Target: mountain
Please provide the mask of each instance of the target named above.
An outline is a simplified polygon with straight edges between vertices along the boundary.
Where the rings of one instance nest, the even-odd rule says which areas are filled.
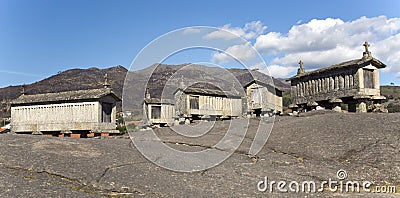
[[[256,70],[238,69],[234,68],[228,69],[223,68],[192,64],[191,63],[177,65],[155,64],[142,70],[131,72],[128,74],[125,82],[130,82],[125,85],[124,101],[123,102],[125,110],[133,111],[134,114],[140,114],[142,110],[142,103],[144,95],[144,87],[146,87],[152,98],[160,98],[163,92],[168,93],[173,93],[184,80],[186,86],[191,85],[188,82],[204,81],[214,85],[223,85],[220,89],[228,92],[234,90],[239,93],[242,88],[239,84],[234,85],[233,81],[235,78],[243,85],[255,79],[260,80],[269,84],[273,84],[282,91],[289,91],[291,86],[279,79],[272,78]],[[171,95],[167,97],[163,99],[170,99]],[[167,91],[164,87],[169,88]]]
[[[67,91],[77,90],[98,88],[102,87],[104,80],[104,75],[107,74],[109,82],[111,85],[111,87],[116,94],[121,97],[124,80],[127,72],[127,69],[122,66],[116,66],[111,68],[103,69],[94,68],[84,69],[73,69],[62,72],[42,80],[35,83],[29,84],[24,85],[25,94],[29,95],[34,94]],[[0,117],[10,117],[10,104],[11,100],[15,99],[21,95],[23,89],[22,86],[9,86],[4,88],[0,88],[0,106],[1,110],[0,113]]]
[[[77,90],[98,88],[102,87],[104,80],[104,75],[107,74],[109,82],[113,91],[121,98],[124,87],[125,78],[128,71],[125,67],[119,65],[104,69],[93,68],[85,69],[71,69],[57,74],[32,84],[24,85],[25,94],[29,95],[34,94]],[[170,78],[179,70],[188,65],[188,64],[175,65],[155,64],[144,69],[136,71],[130,72],[128,76],[130,80],[134,79],[135,84],[129,84],[124,88],[137,94],[149,81],[148,86],[152,94],[152,98],[161,95],[160,91]],[[0,117],[10,117],[10,102],[20,96],[22,92],[22,86],[8,86],[10,87],[0,88]],[[218,76],[217,67],[210,67],[198,65],[200,69],[194,70],[193,69],[186,71],[186,75],[193,77],[201,77],[211,82],[229,82],[227,75],[222,75]],[[128,109],[133,110],[137,109],[141,111],[141,106],[144,93],[124,96]],[[251,75],[249,75],[249,70],[239,69],[228,69],[235,77],[251,79]],[[290,86],[284,80],[272,78],[275,86],[284,91],[290,90]],[[271,79],[267,76],[253,69],[250,73],[258,78]],[[177,78],[168,83],[178,84],[179,78]],[[210,78],[206,73],[213,73],[216,77]],[[146,78],[151,74],[150,81]],[[119,103],[119,108],[122,106]],[[153,72],[156,67],[157,69]]]

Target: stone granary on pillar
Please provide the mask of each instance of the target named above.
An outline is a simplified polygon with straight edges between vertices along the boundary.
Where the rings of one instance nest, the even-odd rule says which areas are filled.
[[[153,125],[157,125],[162,126],[173,123],[174,119],[175,109],[175,101],[174,101],[170,99],[161,99],[160,97],[154,98],[155,97],[152,98],[148,89],[146,91],[146,96],[144,100],[143,106],[143,110],[145,117],[144,115],[144,120],[146,124]]]
[[[198,119],[206,120],[211,119],[221,118],[222,119],[226,118],[239,117],[242,113],[242,99],[240,94],[233,91],[227,92],[220,90],[216,87],[211,86],[207,86],[207,84],[197,83],[183,90],[179,89],[175,92],[177,116],[180,118],[185,118],[186,123],[187,122]]]
[[[386,65],[372,56],[368,48],[369,46],[368,42],[364,43],[365,50],[361,59],[357,59],[344,62],[316,70],[308,72],[304,70],[302,61],[299,62],[299,67],[297,75],[288,79],[291,83],[291,95],[293,103],[289,106],[295,111],[300,110],[308,110],[313,109],[319,106],[339,111],[341,111],[340,103],[348,104],[348,112],[367,112],[367,104],[371,104],[371,107],[377,107],[381,108],[380,104],[382,100],[387,99],[380,95],[379,69],[387,67]]]
[[[207,121],[212,120],[228,119],[243,116],[273,116],[282,112],[282,90],[276,86],[273,78],[256,70],[234,68],[226,69],[221,73],[221,68],[208,66],[191,64],[183,65],[165,65],[159,64],[148,81],[143,106],[143,123],[145,126],[150,125],[162,126],[176,124],[190,123],[199,120]],[[183,75],[177,74],[181,70],[185,71]],[[163,97],[163,92],[167,93]]]
[[[109,88],[107,77],[105,75],[105,81],[102,88],[97,89],[70,91],[54,93],[48,93],[31,95],[27,95],[23,92],[21,96],[13,101],[11,105],[11,131],[17,133],[21,133],[38,134],[52,136],[88,137],[97,135],[100,136],[107,136],[111,133],[119,133],[116,129],[116,103],[122,100]]]
[[[223,119],[225,118],[238,117],[242,114],[242,99],[240,95],[234,93],[221,91],[220,89],[203,83],[197,83],[185,89],[178,88],[174,94],[174,99],[160,98],[159,97],[155,98],[151,96],[148,90],[146,92],[146,97],[144,100],[143,110],[145,114],[145,123],[149,125],[155,125],[162,126],[183,123],[189,123],[195,120],[214,120],[218,118]]]

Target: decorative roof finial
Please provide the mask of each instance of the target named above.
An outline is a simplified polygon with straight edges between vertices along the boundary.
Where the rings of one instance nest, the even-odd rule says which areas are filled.
[[[146,99],[151,99],[151,95],[150,94],[149,89],[147,86],[145,95]]]
[[[21,91],[21,95],[25,95],[25,84],[24,84],[22,85],[21,86],[22,90]]]
[[[104,80],[103,87],[105,88],[109,88],[110,86],[110,85],[108,81],[108,74],[105,74],[104,76]]]
[[[181,77],[179,80],[179,88],[181,89],[185,89],[186,88],[184,78],[182,74]]]
[[[303,67],[303,62],[300,60],[298,64],[299,64],[299,68],[297,72],[297,76],[298,75],[305,73],[305,71]]]
[[[236,94],[237,92],[236,88],[235,87],[235,81],[232,81],[231,91],[230,89],[231,94]],[[226,94],[227,93],[223,90],[220,91],[222,91]]]
[[[366,40],[363,45],[365,48],[365,52],[363,52],[363,58],[366,58],[371,57],[371,53],[368,49],[370,45]]]
[[[369,52],[368,49],[368,48],[370,45],[366,40],[365,43],[363,45],[365,48],[365,52]]]

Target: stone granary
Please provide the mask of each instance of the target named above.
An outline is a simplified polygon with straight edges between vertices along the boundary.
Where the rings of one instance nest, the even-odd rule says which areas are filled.
[[[11,131],[17,133],[28,133],[58,136],[84,137],[87,136],[107,136],[111,133],[118,133],[116,129],[116,103],[122,100],[108,87],[109,85],[105,83],[105,87],[97,89],[72,91],[31,95],[25,95],[24,93],[18,98],[12,102],[11,111]]]
[[[253,80],[244,86],[246,92],[247,106],[247,114],[252,114],[257,116],[269,114],[274,114],[283,111],[282,102],[282,91],[275,87],[269,84],[262,82],[258,80]]]
[[[226,118],[237,117],[242,114],[242,100],[240,95],[234,92],[225,92],[215,88],[206,87],[197,87],[190,87],[184,90],[180,89],[175,93],[177,103],[176,107],[179,117],[189,119],[205,119]]]
[[[275,82],[272,77],[266,75],[256,70],[230,69],[230,70],[235,76],[243,87],[245,94],[243,97],[243,104],[245,104],[243,108],[243,114],[254,116],[269,116],[274,114],[278,114],[283,111],[282,96],[283,91],[276,86]]]
[[[148,119],[146,123],[150,124],[151,125],[164,125],[168,124],[173,123],[174,119],[175,111],[175,103],[174,101],[169,99],[165,99],[161,100],[160,98],[151,98],[149,93],[147,89],[146,94],[146,98],[144,99],[143,110],[144,114],[148,116],[145,117]]]
[[[203,119],[206,120],[219,118],[223,119],[226,118],[237,117],[242,114],[242,100],[240,95],[234,94],[226,93],[218,89],[208,87],[204,88],[200,83],[193,86],[183,89],[178,88],[174,95],[174,100],[170,99],[151,98],[147,90],[145,101],[144,99],[144,111],[148,120],[148,124],[153,125],[158,125],[162,126],[167,124],[171,125],[172,123],[177,124],[180,122],[184,122],[189,123],[190,121]]]
[[[375,107],[379,107],[380,102],[386,98],[380,95],[379,69],[387,67],[386,65],[373,57],[368,49],[369,45],[367,41],[364,44],[365,50],[361,59],[356,59],[308,72],[304,72],[302,60],[299,63],[299,68],[296,76],[290,78],[291,84],[291,96],[294,103],[290,107],[296,111],[296,109],[313,109],[317,106],[333,109],[337,111],[341,111],[340,103],[347,104],[349,112],[367,112],[367,103],[374,104]]]
[[[230,82],[219,79],[221,84],[225,85],[225,92],[209,83],[198,83],[185,88],[182,80],[173,83],[176,87],[173,92],[173,97],[161,99],[161,94],[164,83],[159,82],[156,86],[150,84],[147,90],[143,105],[143,110],[145,119],[144,123],[151,125],[161,125],[183,123],[188,123],[194,120],[227,119],[244,115],[261,116],[274,115],[272,114],[282,112],[282,91],[273,85],[272,78],[255,70],[239,69],[227,69],[237,79],[239,83],[236,87]],[[163,68],[164,73],[167,69]],[[202,68],[207,66],[199,66]],[[239,89],[243,89],[241,93]],[[213,70],[208,67],[207,69]]]

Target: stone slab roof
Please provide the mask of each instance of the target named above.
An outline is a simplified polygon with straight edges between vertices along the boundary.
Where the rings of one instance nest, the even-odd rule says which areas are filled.
[[[54,93],[49,93],[30,95],[22,95],[11,103],[12,105],[25,104],[33,104],[44,103],[73,101],[92,100],[90,99],[95,100],[103,97],[109,95],[113,96],[117,101],[121,101],[121,99],[113,92],[109,89],[103,88],[99,88],[101,89],[80,90],[74,91],[70,91]]]
[[[236,90],[223,91],[216,87],[210,84],[204,83],[196,83],[183,90],[184,93],[189,94],[195,94],[211,96],[219,96],[233,98],[239,98],[241,97],[240,93]],[[161,93],[154,97],[152,95],[152,98],[145,98],[144,101],[149,104],[175,104],[175,103],[174,99],[168,98],[164,98],[160,99],[160,97]],[[174,94],[180,90],[182,91],[182,89],[178,88],[177,89],[174,93]],[[166,95],[165,97],[172,96],[170,95]],[[158,90],[156,91],[162,92],[162,90]]]
[[[160,65],[158,69],[153,74],[148,83],[148,90],[152,98],[160,98],[162,94],[164,87],[166,83],[169,79],[177,70],[181,69],[185,65]],[[257,80],[257,82],[263,82],[263,85],[268,85],[280,90],[282,90],[276,86],[273,78],[265,74],[255,70],[243,69],[235,68],[227,69],[239,82],[243,87],[235,87],[236,90],[235,93],[229,95],[236,95],[236,91],[237,91],[238,92],[244,87]],[[201,84],[200,86],[196,85],[197,86],[193,88],[201,88],[205,91],[201,91],[197,89],[191,90],[199,93],[211,95],[227,95],[225,94],[219,93],[219,89],[215,89],[215,87],[211,85],[207,84]],[[233,82],[231,82],[228,80],[230,76],[224,76],[220,78],[211,79],[214,81],[209,83],[223,84],[227,87],[231,87]],[[192,72],[193,78],[205,80],[201,78],[208,75],[205,73],[201,73],[197,70],[187,70],[188,73]],[[198,65],[199,67],[203,67],[204,69],[208,69],[209,73],[215,72],[215,76],[219,76],[218,70],[204,66]],[[174,82],[170,82],[172,86],[176,85],[177,89],[179,86],[179,81]],[[231,93],[231,88],[229,88]]]
[[[304,77],[309,76],[316,75],[329,72],[335,70],[350,67],[359,67],[357,68],[363,67],[370,64],[378,68],[384,68],[387,66],[386,65],[377,59],[376,59],[371,56],[370,57],[359,59],[352,60],[333,65],[327,67],[312,71],[308,72],[298,75],[292,77],[287,80],[289,81],[295,79]]]
[[[149,104],[175,104],[175,103],[172,99],[168,99],[152,98],[147,98],[143,100],[145,101],[145,102]]]
[[[242,96],[238,93],[231,91],[225,92],[221,90],[217,89],[208,89],[200,88],[190,87],[186,89],[185,88],[184,93],[200,94],[203,95],[223,96],[232,97],[240,97]]]
[[[281,91],[283,90],[275,85],[276,80],[272,77],[260,72],[257,70],[237,69],[230,69],[230,70],[237,79],[241,85],[245,88],[253,83],[257,83],[263,86],[268,86],[275,89],[276,90]]]

